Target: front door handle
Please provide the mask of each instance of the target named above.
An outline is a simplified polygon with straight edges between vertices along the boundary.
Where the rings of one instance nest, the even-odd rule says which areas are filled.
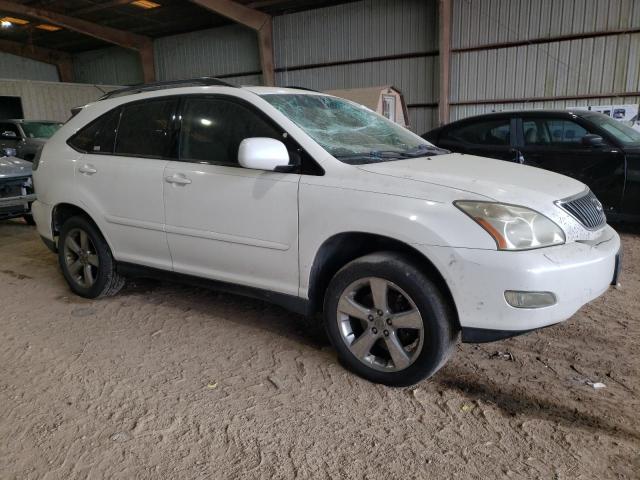
[[[512,161],[520,164],[524,164],[525,160],[524,156],[520,150],[513,148],[509,151],[509,153],[514,156],[512,157]]]
[[[185,176],[181,174],[173,174],[175,175],[167,176],[165,177],[165,181],[168,183],[183,185],[191,184],[192,182],[190,179]]]
[[[97,173],[97,169],[92,165],[88,164],[85,164],[78,168],[79,172],[83,174],[90,175]]]

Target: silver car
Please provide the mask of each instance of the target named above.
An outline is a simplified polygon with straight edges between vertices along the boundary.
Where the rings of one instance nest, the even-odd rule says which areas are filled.
[[[50,121],[40,121],[16,119],[12,120],[0,120],[0,149],[5,148],[11,148],[16,150],[16,156],[23,159],[31,162],[35,156],[38,149],[61,127],[62,123]]]
[[[0,220],[21,217],[29,224],[33,226],[34,222],[31,213],[31,204],[36,198],[33,187],[32,176],[32,167],[31,163],[13,156],[15,151],[8,148],[0,149]]]

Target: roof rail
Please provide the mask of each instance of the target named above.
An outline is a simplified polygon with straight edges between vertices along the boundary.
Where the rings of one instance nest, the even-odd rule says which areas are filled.
[[[224,86],[237,88],[236,86],[214,77],[201,77],[192,79],[178,80],[140,84],[135,85],[111,91],[99,98],[98,101],[104,100],[117,97],[150,91],[193,86]]]
[[[293,86],[287,85],[280,88],[296,89],[301,90],[314,92],[319,93],[323,93],[319,91],[314,89],[303,87],[297,86]]]

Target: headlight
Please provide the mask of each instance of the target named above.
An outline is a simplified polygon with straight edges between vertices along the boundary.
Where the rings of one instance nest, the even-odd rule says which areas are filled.
[[[535,211],[525,207],[490,202],[476,201],[455,201],[454,205],[476,221],[495,241],[499,250],[522,250],[546,247],[565,243],[566,238],[562,229],[547,217]]]

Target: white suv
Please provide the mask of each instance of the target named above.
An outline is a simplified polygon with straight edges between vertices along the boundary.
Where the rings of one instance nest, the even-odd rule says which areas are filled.
[[[582,182],[528,166],[443,151],[364,107],[339,98],[300,89],[252,87],[238,88],[210,79],[127,88],[84,107],[50,139],[33,165],[37,199],[32,209],[41,237],[57,253],[62,271],[73,292],[88,298],[116,294],[127,276],[167,275],[263,298],[309,316],[322,311],[328,335],[344,363],[362,377],[389,385],[409,385],[435,373],[447,358],[461,331],[462,342],[482,342],[509,337],[565,320],[616,282],[619,263],[620,238],[607,224],[600,204]]]

